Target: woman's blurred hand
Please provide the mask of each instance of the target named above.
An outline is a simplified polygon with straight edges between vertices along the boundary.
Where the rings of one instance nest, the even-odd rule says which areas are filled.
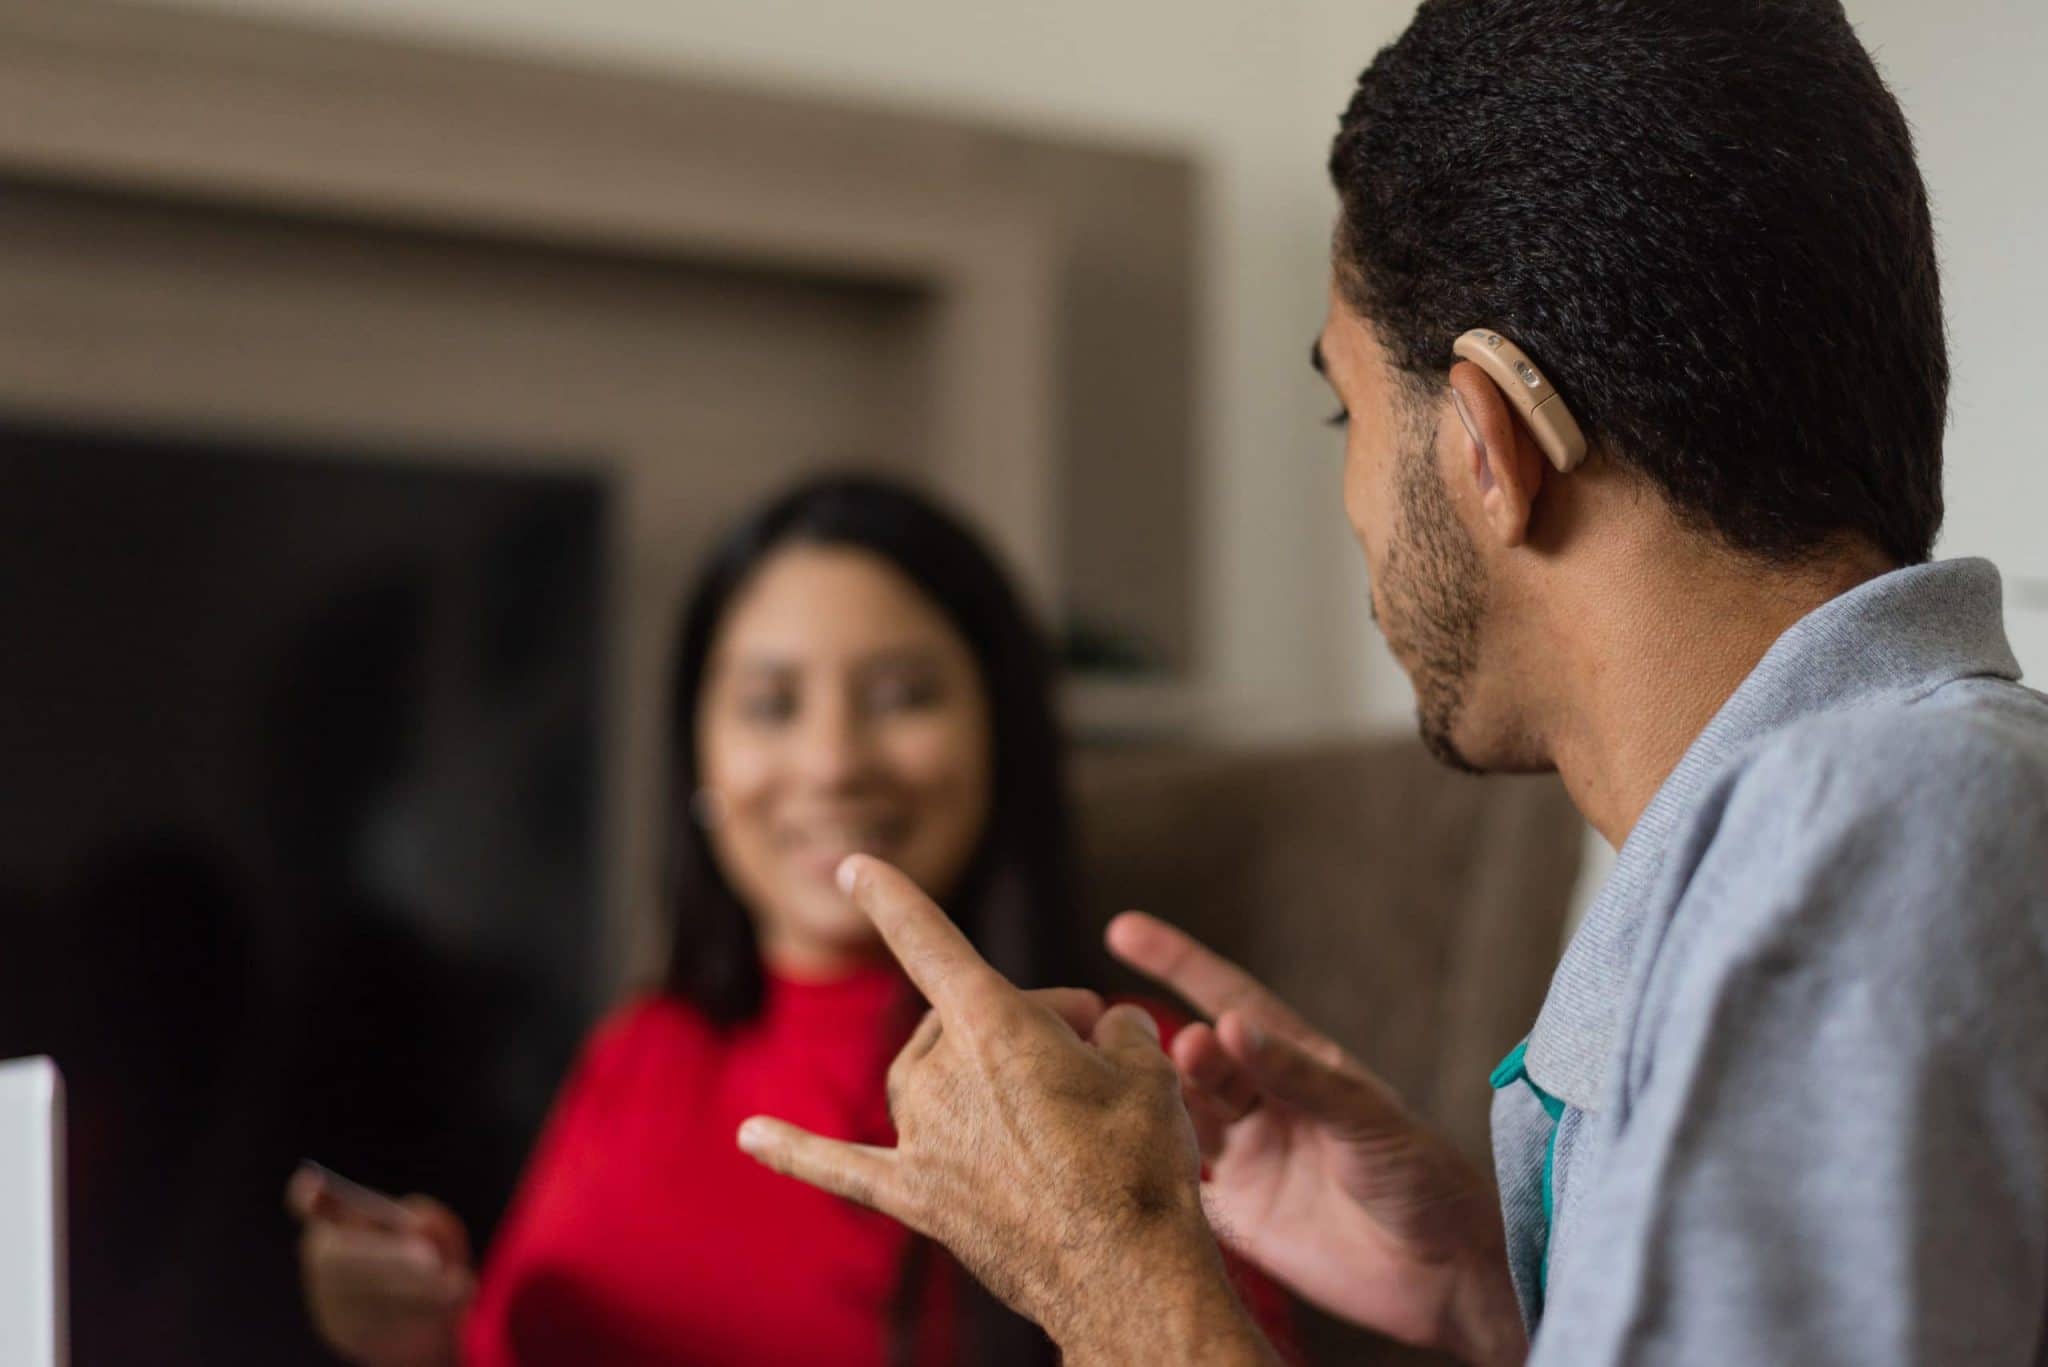
[[[374,1220],[346,1203],[319,1172],[301,1168],[288,1182],[285,1205],[301,1224],[300,1257],[302,1280],[311,1318],[322,1339],[342,1357],[363,1367],[451,1367],[457,1360],[458,1328],[475,1286],[466,1230],[454,1212],[430,1198],[415,1195],[398,1202],[403,1219]]]

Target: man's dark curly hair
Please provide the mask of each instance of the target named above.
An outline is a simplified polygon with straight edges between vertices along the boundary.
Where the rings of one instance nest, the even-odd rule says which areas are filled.
[[[1788,563],[1857,535],[1904,564],[1926,561],[1942,517],[1941,458],[1949,373],[1931,217],[1905,117],[1836,0],[1423,0],[1412,26],[1363,73],[1330,154],[1342,208],[1334,255],[1346,301],[1371,323],[1395,366],[1424,391],[1444,384],[1456,335],[1483,324],[1510,334],[1549,371],[1598,452],[1652,479],[1682,516],[1740,550]]]

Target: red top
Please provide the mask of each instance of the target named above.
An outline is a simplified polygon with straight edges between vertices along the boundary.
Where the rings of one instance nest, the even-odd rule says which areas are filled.
[[[629,1003],[598,1026],[559,1097],[488,1257],[462,1337],[468,1367],[529,1367],[566,1361],[621,1367],[719,1367],[788,1362],[848,1367],[883,1367],[909,1235],[896,1221],[770,1171],[737,1150],[736,1128],[748,1115],[773,1114],[827,1137],[893,1145],[884,1091],[885,1071],[912,1024],[907,986],[894,968],[882,967],[824,983],[768,976],[764,1009],[754,1021],[722,1033],[674,996],[652,996]],[[954,1266],[934,1248],[919,1313],[917,1362],[938,1367],[956,1362]],[[1285,1296],[1254,1272],[1233,1266],[1241,1292],[1270,1335],[1287,1345]],[[1168,1032],[1179,1023],[1143,1002]]]

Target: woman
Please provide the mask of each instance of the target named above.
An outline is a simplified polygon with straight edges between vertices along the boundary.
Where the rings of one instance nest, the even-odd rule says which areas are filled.
[[[316,1173],[295,1176],[289,1198],[306,1223],[301,1252],[310,1310],[325,1339],[348,1359],[375,1367],[463,1361],[481,1367],[567,1363],[919,1363],[1052,1361],[1044,1336],[988,1298],[938,1250],[889,1220],[768,1172],[735,1149],[738,1121],[767,1110],[826,1135],[891,1144],[883,1077],[922,1009],[869,925],[832,884],[837,861],[857,849],[886,857],[943,900],[984,955],[1020,984],[1076,982],[1062,797],[1046,657],[1021,605],[992,559],[965,529],[915,495],[879,481],[836,477],[802,486],[753,517],[715,551],[686,612],[674,690],[675,935],[665,984],[601,1022],[559,1098],[478,1283],[459,1221],[426,1197],[377,1228]],[[1253,1301],[1283,1315],[1269,1285],[1254,1284]]]

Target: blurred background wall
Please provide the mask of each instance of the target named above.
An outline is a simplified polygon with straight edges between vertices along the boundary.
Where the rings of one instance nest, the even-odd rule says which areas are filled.
[[[1335,497],[1336,440],[1317,424],[1328,402],[1302,360],[1323,306],[1323,254],[1331,210],[1321,155],[1354,75],[1413,12],[1408,0],[1276,0],[1258,5],[1076,0],[993,6],[934,0],[878,0],[852,7],[807,0],[587,0],[571,7],[542,0],[174,0],[661,69],[735,77],[772,87],[995,117],[1008,124],[1157,144],[1188,153],[1203,172],[1199,432],[1201,718],[1230,736],[1271,737],[1407,724],[1411,702],[1362,611],[1364,578]],[[1912,116],[1939,219],[1956,364],[1947,528],[1942,554],[1989,554],[2007,570],[2016,647],[2025,666],[2048,673],[2048,474],[2026,396],[2048,365],[2048,261],[2037,245],[2048,211],[2048,181],[2022,168],[2048,126],[2048,9],[2034,0],[1848,0],[1848,8]]]

